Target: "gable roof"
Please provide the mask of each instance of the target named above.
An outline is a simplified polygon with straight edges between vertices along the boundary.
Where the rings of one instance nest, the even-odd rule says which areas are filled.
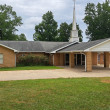
[[[32,52],[30,51],[34,52],[32,51],[44,52],[44,50],[42,46],[39,42],[27,41],[0,41],[0,45],[1,44],[14,49],[20,52],[23,52],[21,51],[26,52]]]
[[[66,42],[68,43],[64,43],[60,45],[58,45],[55,47],[47,51],[47,53],[55,53],[60,50],[68,47],[76,43],[77,42]]]
[[[79,51],[83,51],[94,46],[104,42],[110,40],[110,38],[106,39],[103,39],[94,41],[86,42],[79,43],[73,42],[54,42],[38,41],[0,41],[0,45],[1,45],[10,49],[14,50],[15,52],[19,51],[17,52],[43,52],[47,53],[58,52],[70,52]]]
[[[69,42],[52,42],[38,41],[0,41],[0,43],[3,47],[4,46],[8,47],[14,50],[17,50],[19,52],[49,52],[55,48],[59,48],[65,45],[69,44]]]
[[[105,39],[97,40],[93,41],[85,42],[74,44],[68,47],[58,51],[59,52],[68,52],[81,51],[85,51],[87,49],[97,45],[106,41],[110,40],[110,38]]]
[[[64,46],[68,46],[67,45],[71,43],[69,42],[44,42],[40,41],[40,42],[46,53],[50,53],[51,52]]]

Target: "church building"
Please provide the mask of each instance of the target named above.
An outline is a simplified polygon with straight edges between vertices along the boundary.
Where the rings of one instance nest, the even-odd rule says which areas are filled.
[[[75,1],[74,3],[74,7],[73,22],[71,34],[69,41],[70,42],[56,42],[38,41],[0,41],[0,67],[16,67],[16,63],[18,58],[23,55],[33,54],[34,55],[44,55],[48,56],[50,64],[56,66],[70,66],[70,68],[74,68],[76,66],[80,65],[84,65],[85,67],[85,71],[89,72],[93,71],[92,70],[93,65],[97,65],[101,64],[105,66],[102,67],[109,68],[110,62],[110,38],[93,41],[85,42],[79,42],[78,31],[76,27],[76,23],[75,8]]]

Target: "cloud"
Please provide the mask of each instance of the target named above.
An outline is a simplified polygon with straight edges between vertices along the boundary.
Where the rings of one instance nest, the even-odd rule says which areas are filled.
[[[19,34],[21,33],[25,33],[27,36],[28,40],[32,40],[33,39],[32,35],[33,36],[35,25],[41,22],[42,18],[42,15],[46,13],[48,11],[52,11],[54,15],[55,19],[58,23],[59,24],[63,22],[71,23],[73,20],[73,0],[0,0],[0,4],[5,4],[10,5],[14,8],[12,9],[17,12],[17,15],[22,17],[23,19],[23,25],[17,29],[19,29]],[[84,14],[85,6],[86,6],[88,2],[92,2],[97,4],[99,2],[103,2],[106,0],[76,0],[76,14],[77,22],[80,26],[83,31],[85,31],[86,27],[82,19],[84,18]],[[84,41],[88,41],[87,40],[85,36],[87,35],[83,34],[84,36]]]
[[[42,18],[40,17],[30,17],[26,19],[25,19],[24,23],[21,27],[21,29],[28,30],[29,29],[33,29],[35,26],[36,25],[42,21]]]

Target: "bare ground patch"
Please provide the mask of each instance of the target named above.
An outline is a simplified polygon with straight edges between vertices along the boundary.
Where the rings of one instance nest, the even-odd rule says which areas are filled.
[[[110,80],[101,80],[102,83],[110,83]]]

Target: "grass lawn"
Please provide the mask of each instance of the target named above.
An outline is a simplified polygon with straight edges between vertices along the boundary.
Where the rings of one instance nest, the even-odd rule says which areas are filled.
[[[51,66],[24,66],[26,67],[22,67],[8,68],[0,68],[0,71],[10,71],[23,70],[41,70],[54,69],[63,69],[61,67]]]
[[[37,80],[17,81],[12,81],[0,82],[0,110],[110,110],[110,78],[77,78],[75,79],[55,79]]]

